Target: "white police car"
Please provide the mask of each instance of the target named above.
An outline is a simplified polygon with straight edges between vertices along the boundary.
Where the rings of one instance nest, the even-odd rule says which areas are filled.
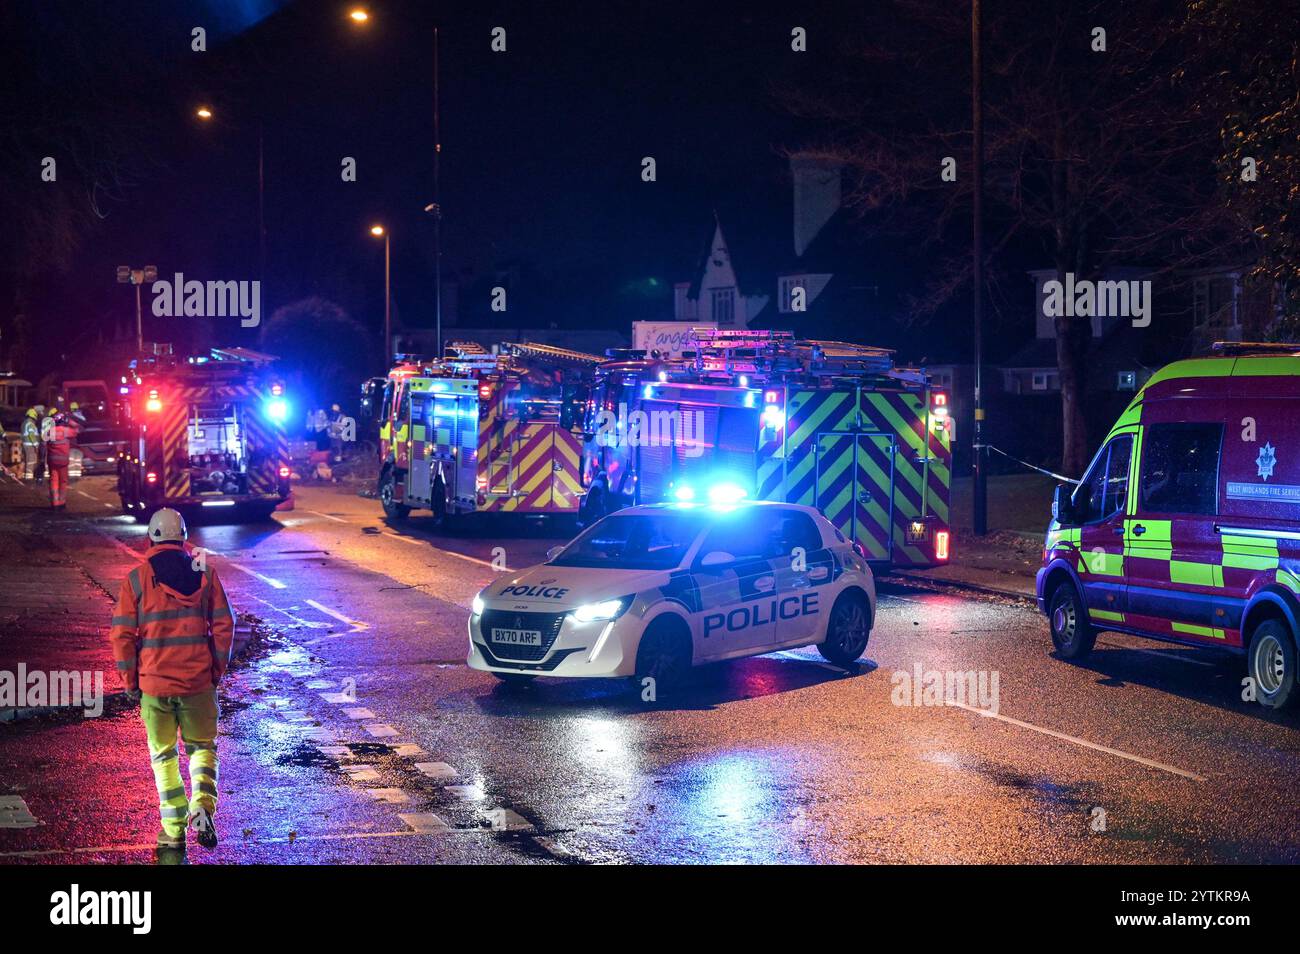
[[[846,667],[865,652],[876,609],[874,579],[863,555],[812,507],[755,501],[733,505],[662,504],[625,509],[601,519],[568,544],[549,551],[548,562],[495,580],[474,598],[469,623],[469,666],[508,681],[526,681],[536,676],[587,677],[651,676],[665,685],[680,679],[689,666],[815,644],[827,660]]]

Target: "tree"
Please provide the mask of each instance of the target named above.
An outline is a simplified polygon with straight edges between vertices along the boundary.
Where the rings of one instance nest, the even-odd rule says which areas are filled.
[[[1040,0],[1002,0],[984,6],[986,248],[991,259],[1012,240],[1040,248],[1059,273],[1090,279],[1112,264],[1141,265],[1148,257],[1185,266],[1212,252],[1219,229],[1211,151],[1203,146],[1207,117],[1189,106],[1192,90],[1176,76],[1183,54],[1182,7],[1170,0],[1135,0],[1122,6],[1099,3],[1042,4]],[[793,113],[820,125],[819,135],[799,152],[841,162],[849,173],[847,200],[871,230],[907,234],[937,250],[932,281],[911,303],[911,319],[922,319],[970,288],[971,131],[970,126],[970,8],[937,0],[897,0],[888,11],[846,35],[820,82],[780,93]],[[1063,425],[1062,468],[1081,474],[1090,454],[1084,412],[1089,321],[1065,316],[1056,319]],[[956,159],[957,181],[944,181],[940,174],[944,157]]]
[[[345,400],[355,394],[361,382],[362,369],[368,367],[378,344],[373,335],[335,303],[318,297],[309,297],[278,308],[259,329],[259,343],[262,350],[280,357],[280,366],[303,390],[306,399],[315,397],[320,404]]]
[[[1292,212],[1300,197],[1300,36],[1294,27],[1300,20],[1300,4],[1294,0],[1195,0],[1190,4],[1187,25],[1195,44],[1199,101],[1210,119],[1219,121],[1221,190],[1225,206],[1253,245],[1251,280],[1276,284],[1283,292],[1278,303],[1285,309],[1278,333],[1293,339],[1300,331],[1300,219]],[[1290,29],[1269,29],[1268,23],[1287,25]]]

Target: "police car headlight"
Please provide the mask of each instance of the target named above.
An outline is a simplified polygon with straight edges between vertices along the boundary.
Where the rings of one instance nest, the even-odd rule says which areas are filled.
[[[481,615],[485,608],[485,604],[480,595],[476,595],[473,599],[471,605],[471,611],[472,615],[477,616]]]
[[[630,606],[632,599],[630,596],[622,598],[581,605],[572,611],[572,615],[577,622],[583,623],[612,620],[617,618]]]

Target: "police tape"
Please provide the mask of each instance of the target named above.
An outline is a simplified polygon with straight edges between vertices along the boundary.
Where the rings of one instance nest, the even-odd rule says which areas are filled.
[[[976,444],[972,447],[977,450],[982,449],[991,450],[1012,461],[1032,470],[1065,482],[1076,485],[1080,484],[1082,480],[1069,477],[1031,464],[1005,452],[991,444]]]

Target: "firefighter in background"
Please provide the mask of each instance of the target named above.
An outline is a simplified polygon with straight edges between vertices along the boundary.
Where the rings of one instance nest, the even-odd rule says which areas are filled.
[[[23,479],[27,481],[36,480],[41,451],[40,417],[45,408],[39,405],[31,408],[27,411],[22,424],[21,433],[21,438],[23,457]]]
[[[184,851],[187,827],[194,829],[198,843],[209,850],[218,844],[213,815],[217,806],[218,762],[216,744],[218,715],[216,687],[227,669],[232,648],[235,618],[215,570],[202,565],[185,546],[187,529],[178,511],[163,507],[152,516],[146,533],[151,544],[144,562],[128,574],[121,587],[110,631],[112,650],[129,699],[140,703],[160,805],[161,827],[157,847]],[[190,794],[188,801],[180,772],[177,742],[178,730],[188,759]]]
[[[333,403],[328,416],[327,430],[330,440],[331,462],[341,462],[343,457],[343,438],[344,416],[338,403]]]
[[[72,448],[77,429],[61,411],[46,420],[51,421],[50,428],[44,429],[45,460],[49,478],[51,507],[58,512],[66,509],[69,466]]]

